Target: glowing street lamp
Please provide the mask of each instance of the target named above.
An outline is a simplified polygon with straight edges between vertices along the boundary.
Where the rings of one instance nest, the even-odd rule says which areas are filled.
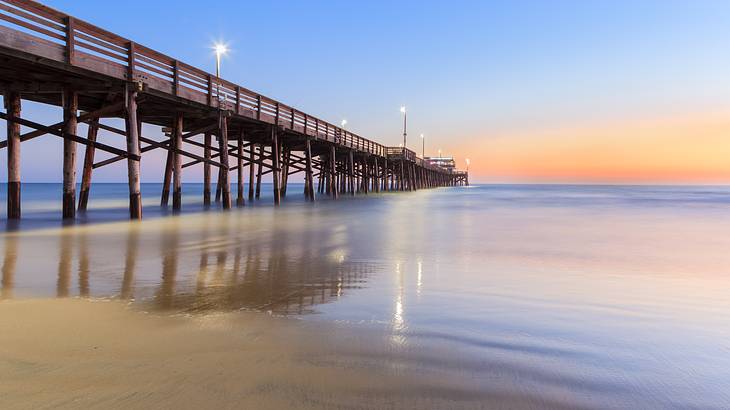
[[[442,152],[442,151],[440,148],[438,151],[438,157],[441,158]]]
[[[228,50],[227,46],[225,44],[221,43],[216,43],[213,47],[214,50],[216,55],[216,77],[220,78],[220,73],[221,57],[226,54],[227,54]]]
[[[407,115],[406,108],[405,106],[401,106],[400,111],[403,115],[403,151],[405,152],[407,133]]]
[[[468,158],[466,158],[466,168],[467,174],[469,169],[470,163],[470,159]]]
[[[346,119],[343,119],[341,122],[341,128],[345,129],[347,124],[348,123]]]
[[[216,67],[217,89],[217,93],[219,102],[221,98],[220,91],[220,73],[221,57],[227,53],[228,49],[226,45],[222,43],[216,43],[213,47],[216,57]]]

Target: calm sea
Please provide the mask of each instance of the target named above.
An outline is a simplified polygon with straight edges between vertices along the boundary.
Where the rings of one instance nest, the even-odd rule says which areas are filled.
[[[264,186],[262,200],[231,212],[207,211],[201,207],[201,185],[185,184],[183,213],[177,217],[159,208],[159,184],[142,185],[145,219],[140,223],[127,223],[125,184],[94,184],[89,212],[69,227],[60,223],[61,184],[24,184],[24,221],[8,227],[2,210],[2,298],[81,297],[130,299],[140,308],[164,312],[202,314],[243,310],[257,310],[378,333],[389,354],[366,360],[385,361],[404,372],[429,372],[447,377],[464,377],[488,391],[538,397],[555,406],[605,408],[730,408],[730,189],[725,187],[488,185],[419,191],[414,193],[370,195],[306,203],[300,185],[292,184],[282,207],[271,207],[270,186]],[[3,205],[6,187],[0,185]]]

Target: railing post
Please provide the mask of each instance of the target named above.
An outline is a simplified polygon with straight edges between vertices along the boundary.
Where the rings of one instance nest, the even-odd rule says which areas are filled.
[[[207,76],[207,102],[208,106],[212,106],[212,98],[213,90],[212,77],[209,73]]]
[[[128,50],[127,63],[127,81],[134,81],[135,69],[135,60],[136,46],[134,42],[129,42],[127,46]]]
[[[70,16],[66,18],[66,62],[71,65],[75,65],[75,21],[73,17]]]
[[[173,91],[175,96],[179,96],[179,70],[178,61],[174,59],[172,69],[173,67]]]
[[[235,88],[236,93],[236,97],[235,101],[236,107],[235,111],[237,115],[240,115],[240,106],[241,90],[240,86],[236,86],[236,90]]]
[[[261,95],[257,95],[257,111],[256,118],[257,120],[261,120],[262,101]]]
[[[291,112],[291,129],[294,130],[295,124],[295,111],[292,107]]]

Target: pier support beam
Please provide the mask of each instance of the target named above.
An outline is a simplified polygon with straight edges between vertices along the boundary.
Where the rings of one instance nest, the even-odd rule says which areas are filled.
[[[217,203],[221,202],[222,186],[222,175],[223,171],[222,168],[218,168],[218,172],[216,184],[215,201]],[[220,137],[218,137],[217,140],[220,145]]]
[[[174,148],[173,157],[173,211],[178,212],[181,210],[181,202],[182,194],[181,190],[182,176],[182,159],[178,150],[180,150],[182,146],[183,124],[183,113],[176,113],[175,123],[173,129],[173,142],[172,147]]]
[[[229,163],[228,148],[228,117],[226,113],[221,112],[219,116],[219,147],[220,159],[222,166],[220,169],[219,178],[219,186],[222,192],[222,203],[223,209],[230,209],[232,203],[230,193]]]
[[[244,151],[244,132],[240,131],[238,135],[237,168],[237,199],[236,204],[240,207],[244,206],[245,203],[243,194],[244,192],[244,188],[243,167],[244,163],[243,159]]]
[[[76,142],[64,135],[63,150],[63,191],[62,214],[64,219],[71,219],[75,217],[76,202],[75,198],[76,190]],[[64,120],[63,133],[73,135],[77,135],[77,123],[78,97],[75,91],[68,88],[63,91],[63,112]]]
[[[259,146],[259,149],[257,175],[256,181],[255,198],[259,200],[260,196],[262,179],[262,173],[264,153],[264,148],[263,144]]]
[[[163,208],[168,206],[170,187],[172,177],[173,169],[173,162],[174,162],[172,149],[168,149],[166,159],[161,197],[161,201],[160,203]],[[175,136],[174,123],[173,126],[173,130],[170,136],[170,142],[169,147],[174,149],[175,145]]]
[[[373,179],[373,190],[376,194],[380,192],[380,171],[378,165],[378,159],[376,155],[374,158]]]
[[[307,138],[305,147],[306,167],[305,176],[306,184],[307,197],[310,201],[314,201],[315,197],[313,183],[312,157],[311,150],[311,143],[309,138]]]
[[[355,195],[355,184],[354,180],[355,176],[354,163],[354,155],[353,150],[350,150],[348,154],[348,191],[352,197]]]
[[[203,201],[204,207],[208,208],[211,204],[211,167],[210,163],[206,162],[204,164],[203,181],[204,185],[203,190]],[[204,158],[209,161],[211,159],[211,155],[212,137],[210,132],[206,132],[204,135]]]
[[[287,188],[288,184],[289,166],[291,158],[291,150],[287,147],[282,150],[282,156],[283,162],[281,176],[281,188],[280,186],[281,197],[284,198],[286,197]]]
[[[271,126],[272,160],[272,175],[273,187],[274,203],[277,207],[280,203],[280,178],[279,167],[280,153],[278,137],[278,133],[277,126]]]
[[[256,146],[252,143],[250,146],[249,174],[248,198],[249,201],[253,201],[254,197],[254,179],[255,167],[254,169],[255,161],[255,152]]]
[[[8,150],[7,155],[7,214],[7,219],[19,219],[21,216],[21,189],[20,166],[20,124],[11,120],[21,116],[21,97],[19,92],[12,91],[6,93],[4,97],[8,117],[7,124],[7,146]]]
[[[337,189],[336,178],[337,174],[336,163],[336,147],[332,144],[330,151],[330,180],[329,180],[332,197],[333,199],[337,199]]]
[[[139,126],[137,108],[137,91],[133,89],[128,89],[126,95],[126,133],[127,151],[130,156],[127,160],[128,170],[129,200],[129,205],[130,219],[142,219],[142,212],[140,186],[140,158]],[[93,164],[93,152],[92,157],[90,164]],[[88,199],[88,188],[85,195]],[[94,147],[87,146],[87,150]],[[132,155],[139,159],[133,159]],[[98,125],[98,119],[96,124]]]
[[[95,154],[95,146],[91,145],[86,145],[85,152],[82,176],[81,189],[79,196],[78,209],[79,212],[85,212],[87,209],[90,190],[92,173]],[[89,122],[88,127],[87,139],[92,142],[97,141],[99,118],[95,118]]]

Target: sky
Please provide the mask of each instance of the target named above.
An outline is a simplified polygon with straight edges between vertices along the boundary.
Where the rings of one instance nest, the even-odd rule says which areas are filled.
[[[462,169],[471,158],[470,177],[476,182],[601,183],[730,183],[730,1],[560,1],[283,1],[126,1],[122,13],[117,2],[46,0],[46,4],[203,69],[214,71],[214,57],[209,47],[216,41],[226,41],[232,52],[222,60],[222,77],[336,124],[347,118],[349,130],[392,147],[402,140],[400,105],[408,106],[409,147],[421,154],[420,133],[425,135],[426,155],[453,155]],[[32,152],[37,162],[23,161],[23,180],[31,183],[61,180],[61,143],[49,136],[23,144],[23,153]],[[161,181],[162,154],[143,158],[142,182]],[[60,110],[28,104],[27,116],[50,123],[60,120]],[[123,181],[126,175],[123,164],[98,169],[97,181]],[[186,167],[184,181],[199,181],[203,171]]]

